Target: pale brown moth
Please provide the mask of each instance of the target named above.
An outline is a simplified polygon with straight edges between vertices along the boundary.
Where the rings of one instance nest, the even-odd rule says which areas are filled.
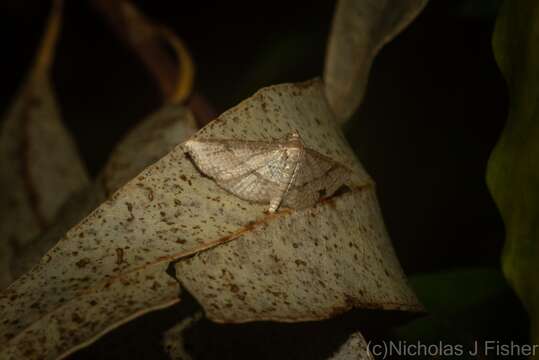
[[[200,171],[215,180],[219,186],[242,199],[259,203],[269,203],[269,212],[274,212],[281,206],[300,209],[312,206],[318,202],[321,197],[332,195],[338,189],[349,179],[351,172],[344,166],[312,149],[306,148],[298,131],[294,130],[282,139],[271,141],[256,141],[225,139],[203,139],[189,140],[183,145]]]

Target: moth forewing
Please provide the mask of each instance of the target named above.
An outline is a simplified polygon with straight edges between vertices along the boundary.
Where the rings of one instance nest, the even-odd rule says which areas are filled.
[[[197,140],[190,140],[185,143],[184,147],[190,155],[197,168],[204,174],[214,179],[219,186],[242,199],[260,203],[269,203],[268,212],[275,212],[282,205],[292,208],[303,208],[312,206],[319,200],[322,195],[330,196],[349,178],[349,170],[331,159],[320,154],[314,150],[305,147],[298,131],[294,130],[285,137],[281,139],[270,141],[252,141],[223,139]]]

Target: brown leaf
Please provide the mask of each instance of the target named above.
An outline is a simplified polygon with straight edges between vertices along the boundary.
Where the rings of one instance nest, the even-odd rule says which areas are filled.
[[[62,124],[60,112],[53,92],[49,76],[50,66],[54,57],[54,49],[59,32],[61,20],[61,2],[56,0],[36,60],[4,121],[0,138],[0,190],[0,267],[0,288],[7,286],[13,278],[9,270],[12,253],[22,246],[30,246],[30,242],[53,222],[60,208],[70,196],[84,188],[89,182],[88,176],[71,136]]]
[[[194,65],[188,50],[181,40],[169,29],[164,26],[154,23],[146,17],[128,0],[92,0],[96,7],[100,10],[119,37],[134,50],[158,84],[166,102],[175,103],[183,102],[191,95],[194,79]],[[171,56],[165,45],[169,46],[175,56]]]
[[[36,267],[16,281],[0,298],[0,310],[4,319],[0,324],[0,358],[62,357],[91,342],[111,329],[143,313],[178,302],[179,284],[165,272],[170,262],[179,260],[177,269],[184,267],[184,259],[205,250],[198,258],[234,251],[226,242],[255,245],[236,256],[257,256],[256,251],[270,255],[273,248],[281,250],[279,254],[295,260],[293,264],[286,264],[298,289],[276,288],[277,292],[291,289],[296,300],[299,293],[305,293],[306,285],[302,283],[318,279],[308,269],[317,269],[323,282],[341,276],[336,284],[325,283],[327,293],[307,297],[303,309],[297,302],[272,305],[278,295],[267,294],[269,304],[250,300],[256,311],[244,310],[245,304],[236,301],[223,313],[222,320],[239,322],[263,318],[291,321],[298,319],[327,317],[353,306],[366,304],[386,308],[419,309],[419,304],[402,279],[402,273],[377,214],[371,180],[355,157],[337,126],[324,97],[321,82],[315,81],[299,84],[286,84],[266,88],[227,112],[198,132],[194,138],[232,138],[269,141],[295,129],[300,131],[307,146],[353,170],[348,192],[303,211],[284,210],[272,215],[265,213],[267,205],[244,201],[219,188],[216,183],[199,172],[180,145],[122,187],[108,200],[67,233]],[[266,256],[254,275],[263,283],[253,285],[258,292],[266,281],[279,284],[283,278],[274,274],[274,261]],[[338,237],[326,240],[321,234],[300,232],[310,220],[317,230],[326,215],[329,227]],[[201,299],[199,285],[193,285],[192,280],[178,273],[203,304],[207,313],[217,319],[221,312],[208,308],[207,299]],[[217,301],[230,301],[247,290],[229,286]],[[301,263],[296,261],[295,242],[307,249]],[[196,257],[187,261],[186,270],[199,271]],[[235,267],[220,275],[235,284],[230,275],[239,274]],[[284,316],[277,317],[270,306],[279,306],[287,311]],[[324,243],[338,246],[332,252],[338,255],[325,254]],[[368,261],[376,267],[367,270],[355,262]],[[310,303],[314,297],[326,301],[320,305]],[[251,242],[255,233],[261,236],[261,242]],[[333,299],[329,295],[331,288],[339,291]],[[356,219],[348,213],[361,214],[365,219]],[[322,291],[320,284],[310,283],[311,287]],[[379,280],[394,284],[394,290]],[[271,272],[264,278],[264,268]],[[349,283],[350,291],[341,288]],[[343,290],[348,296],[343,302]],[[372,259],[380,259],[377,266]]]
[[[329,38],[325,64],[324,79],[327,98],[339,122],[344,122],[348,120],[361,103],[365,90],[372,62],[374,58],[382,47],[400,32],[419,14],[426,4],[428,0],[339,0],[334,17],[331,33]]]

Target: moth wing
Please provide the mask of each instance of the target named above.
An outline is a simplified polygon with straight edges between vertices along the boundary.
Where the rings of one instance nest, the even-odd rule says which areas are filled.
[[[198,168],[205,174],[217,180],[227,180],[245,175],[250,173],[264,165],[271,153],[275,151],[276,146],[266,142],[258,141],[215,140],[190,140],[183,144]]]
[[[299,163],[299,166],[293,186],[302,186],[306,184],[325,177],[329,170],[338,164],[331,159],[317,153],[316,151],[305,148],[303,157]]]
[[[281,187],[278,183],[265,179],[255,172],[239,177],[222,180],[217,180],[217,184],[231,193],[242,199],[262,203],[269,202],[272,198],[278,195]]]
[[[347,168],[313,150],[305,149],[302,157],[288,157],[286,149],[275,143],[259,141],[213,140],[191,140],[186,142],[184,146],[201,172],[213,178],[222,188],[243,199],[258,202],[269,202],[276,199],[282,200],[283,205],[294,208],[302,208],[312,206],[322,197],[331,195],[348,180],[351,174]]]
[[[313,150],[305,149],[304,157],[300,162],[294,182],[284,197],[283,202],[285,206],[296,208],[303,208],[313,206],[321,197],[330,196],[349,180],[351,173],[347,168]]]
[[[297,160],[290,159],[286,155],[286,151],[277,149],[268,153],[264,161],[263,165],[244,175],[224,180],[218,182],[219,185],[240,198],[252,201],[261,202],[269,202],[274,199],[278,199],[282,197],[289,185],[294,174],[294,170],[297,164]]]

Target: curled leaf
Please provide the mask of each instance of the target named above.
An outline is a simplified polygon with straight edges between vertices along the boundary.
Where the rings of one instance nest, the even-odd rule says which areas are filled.
[[[320,82],[311,83],[267,88],[235,108],[226,112],[208,126],[202,129],[193,139],[212,139],[218,133],[220,138],[235,138],[240,128],[242,138],[257,140],[280,137],[294,129],[300,129],[306,146],[354,170],[349,192],[303,211],[281,212],[271,216],[252,218],[234,233],[219,241],[236,240],[176,263],[176,276],[203,306],[209,319],[220,322],[241,322],[257,320],[296,321],[324,319],[354,307],[412,310],[419,310],[421,306],[407,285],[386,233],[379,211],[372,181],[355,157],[338,128],[324,98]],[[242,200],[231,198],[231,203],[240,208],[250,209]],[[218,186],[208,178],[208,197]],[[221,191],[216,202],[221,202],[231,196]],[[257,205],[251,212],[260,212],[265,205]],[[223,209],[222,216],[227,216],[227,211]]]
[[[392,39],[408,25],[421,11],[428,1],[426,0],[339,0],[334,17],[326,55],[324,78],[327,98],[339,122],[345,122],[359,106],[363,98],[372,62],[374,58],[383,46]]]
[[[3,124],[0,140],[0,223],[0,289],[6,286],[14,279],[9,269],[13,252],[24,246],[30,246],[31,241],[54,222],[59,210],[68,198],[88,185],[89,179],[72,138],[61,122],[61,115],[55,98],[50,79],[50,67],[54,57],[54,50],[60,29],[62,5],[60,1],[55,1],[45,33],[34,63]]]
[[[4,321],[0,323],[0,358],[62,357],[91,342],[111,329],[143,313],[179,302],[179,285],[166,271],[171,262],[176,262],[176,275],[198,299],[212,319],[238,322],[262,319],[289,321],[326,318],[355,306],[417,310],[422,308],[407,285],[380,218],[371,180],[355,157],[336,124],[324,96],[322,85],[318,80],[300,84],[284,84],[264,89],[213,121],[197,133],[194,138],[233,138],[269,141],[295,129],[300,130],[307,146],[353,170],[349,191],[302,211],[283,210],[275,214],[267,214],[265,205],[242,200],[220,188],[213,180],[201,175],[181,144],[123,186],[80,223],[74,227],[46,254],[38,265],[20,278],[0,296],[0,308]],[[200,284],[194,284],[193,272],[211,275],[211,269],[202,269],[201,259],[209,257],[216,253],[216,264],[228,265],[211,286],[230,279],[221,289],[223,293],[216,300],[206,299]],[[266,291],[267,301],[245,297],[246,303],[239,299],[247,289],[239,287],[243,280],[230,277],[241,273],[252,282],[256,296],[266,284],[274,285],[275,294]],[[246,275],[235,259],[222,259],[230,254],[237,257],[258,256],[257,252],[268,254],[261,262],[247,265],[257,271]],[[280,274],[273,256],[274,248],[284,260],[293,259],[286,266],[291,275]],[[291,290],[291,303],[279,293]],[[329,228],[325,233],[313,232],[323,224]],[[240,242],[247,246],[242,254],[235,244]],[[282,283],[289,278],[297,288]],[[212,304],[231,304],[217,309]],[[306,300],[302,306],[298,300],[304,295]],[[276,307],[286,312],[277,315]],[[312,221],[313,229],[304,229]],[[363,266],[362,260],[373,267]]]
[[[194,65],[188,50],[181,40],[169,29],[164,26],[154,23],[148,19],[128,0],[94,0],[95,4],[105,17],[122,40],[133,49],[155,79],[159,86],[166,102],[177,103],[183,102],[191,95],[194,79]],[[169,46],[173,53],[172,57],[165,46]]]

